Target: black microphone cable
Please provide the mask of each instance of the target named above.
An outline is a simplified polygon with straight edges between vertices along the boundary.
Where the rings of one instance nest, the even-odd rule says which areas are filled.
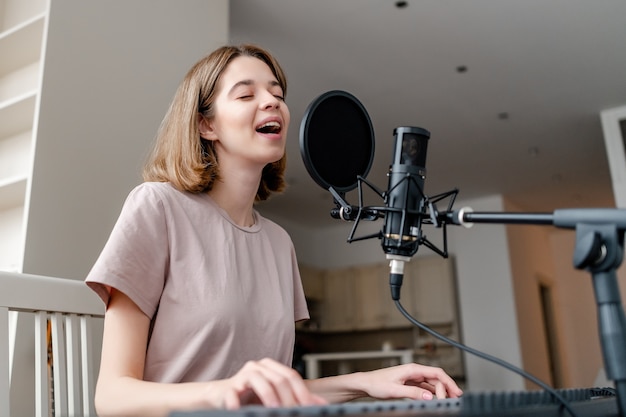
[[[577,417],[577,415],[566,399],[553,388],[529,373],[501,359],[462,344],[444,336],[412,317],[400,303],[401,288],[403,280],[405,264],[410,261],[418,246],[424,244],[447,259],[447,243],[445,225],[448,223],[470,227],[471,223],[466,223],[463,219],[464,213],[473,211],[468,207],[457,211],[451,211],[458,189],[435,196],[432,200],[422,194],[420,206],[421,210],[409,210],[405,199],[404,207],[391,210],[389,207],[362,207],[361,181],[372,187],[368,182],[359,177],[359,207],[349,206],[339,198],[348,209],[348,214],[354,213],[355,224],[349,237],[348,242],[366,239],[376,236],[381,237],[384,233],[356,238],[352,237],[364,210],[368,213],[377,213],[369,218],[376,219],[380,213],[385,213],[385,218],[392,212],[399,214],[401,220],[395,225],[401,230],[405,228],[407,213],[411,213],[419,222],[417,229],[421,231],[421,225],[427,223],[444,227],[444,250],[440,250],[430,243],[421,233],[417,233],[416,239],[408,244],[397,238],[388,239],[387,244],[383,246],[387,258],[390,262],[390,269],[389,282],[392,298],[398,309],[409,322],[438,339],[452,346],[503,367],[527,379],[551,394],[573,417]],[[434,202],[451,197],[446,213],[439,213]],[[414,180],[410,176],[406,176],[395,185],[405,182]],[[338,216],[334,218],[346,218],[346,216]]]
[[[576,413],[567,400],[554,389],[547,384],[531,374],[501,359],[475,349],[453,340],[441,334],[430,328],[413,317],[407,312],[400,302],[400,296],[403,277],[402,273],[394,273],[393,270],[390,276],[390,286],[393,300],[397,308],[406,319],[414,325],[436,338],[452,346],[503,367],[525,378],[539,386],[549,393],[569,412],[572,417],[578,417]]]

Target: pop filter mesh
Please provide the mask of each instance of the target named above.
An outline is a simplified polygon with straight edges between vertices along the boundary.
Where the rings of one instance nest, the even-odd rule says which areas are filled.
[[[365,177],[370,169],[374,152],[374,137],[369,117],[361,104],[352,96],[343,92],[333,92],[320,97],[318,102],[313,103],[303,122],[301,150],[304,161],[310,174],[317,183],[327,189],[330,185],[338,191],[349,191],[355,188],[358,182],[357,175]]]

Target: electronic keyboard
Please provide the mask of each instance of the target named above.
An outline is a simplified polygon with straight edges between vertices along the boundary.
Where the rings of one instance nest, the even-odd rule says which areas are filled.
[[[519,391],[510,392],[465,393],[462,398],[419,400],[362,401],[316,406],[270,408],[261,406],[246,406],[236,410],[202,410],[171,413],[169,417],[386,417],[438,417],[442,416],[505,417],[529,416],[536,417],[547,417],[566,416],[573,417],[553,395],[546,391]],[[615,391],[610,388],[579,388],[556,390],[578,417],[618,417],[619,413]]]

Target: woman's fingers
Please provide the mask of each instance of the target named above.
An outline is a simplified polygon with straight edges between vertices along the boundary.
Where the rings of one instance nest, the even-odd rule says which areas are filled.
[[[240,408],[241,404],[239,396],[235,390],[230,389],[225,392],[221,408],[229,410],[234,410]]]
[[[324,400],[309,391],[301,377],[296,371],[270,359],[264,359],[259,361],[247,363],[235,377],[238,381],[240,385],[240,390],[246,388],[254,392],[259,402],[268,407],[285,407],[301,405],[311,405],[324,403]]]
[[[423,381],[432,387],[431,391],[435,394],[437,398],[458,397],[462,395],[462,391],[453,379],[443,369],[436,367],[432,367],[420,365],[416,365],[419,367],[419,372]]]
[[[447,397],[446,392],[446,388],[442,382],[438,381],[435,385],[435,391],[434,391],[436,398],[441,399],[443,399]]]
[[[456,398],[462,395],[462,391],[450,376],[445,373],[441,368],[426,366],[413,363],[372,371],[368,373],[368,383],[365,391],[370,396],[383,399],[398,398],[431,399],[435,396],[442,399],[448,397]]]

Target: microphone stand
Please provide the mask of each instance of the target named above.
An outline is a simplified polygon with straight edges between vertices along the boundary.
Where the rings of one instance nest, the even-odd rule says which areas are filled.
[[[622,262],[624,254],[624,237],[626,230],[626,209],[560,209],[551,214],[543,214],[468,212],[462,213],[453,223],[496,223],[544,225],[551,223],[554,227],[576,229],[576,242],[574,254],[574,265],[577,269],[586,270],[591,274],[592,278],[597,307],[600,340],[607,377],[614,381],[620,415],[626,417],[626,318],[622,304],[616,275],[616,271]]]
[[[549,225],[576,230],[576,242],[574,254],[574,265],[577,269],[586,270],[591,274],[596,302],[600,341],[605,369],[607,377],[614,382],[620,416],[626,417],[626,316],[622,305],[616,273],[624,258],[624,236],[626,232],[626,209],[559,209],[551,213],[530,213],[474,212],[469,208],[451,211],[458,189],[441,194],[430,199],[422,193],[424,205],[423,210],[412,214],[420,214],[422,223],[443,227],[444,243],[444,250],[439,250],[420,234],[419,244],[424,244],[442,256],[447,257],[446,223],[469,227],[471,223]],[[386,207],[363,207],[362,183],[366,184],[380,196],[384,198],[384,193],[368,182],[362,177],[358,175],[359,207],[350,206],[332,186],[328,189],[334,197],[340,215],[331,213],[333,217],[355,222],[347,242],[352,242],[376,237],[381,238],[382,232],[357,238],[353,237],[360,219],[374,220],[386,213],[394,211],[403,213],[403,220],[409,211],[406,206],[402,209]],[[450,197],[448,211],[438,212],[435,203],[439,200]],[[404,180],[412,180],[409,175]]]

